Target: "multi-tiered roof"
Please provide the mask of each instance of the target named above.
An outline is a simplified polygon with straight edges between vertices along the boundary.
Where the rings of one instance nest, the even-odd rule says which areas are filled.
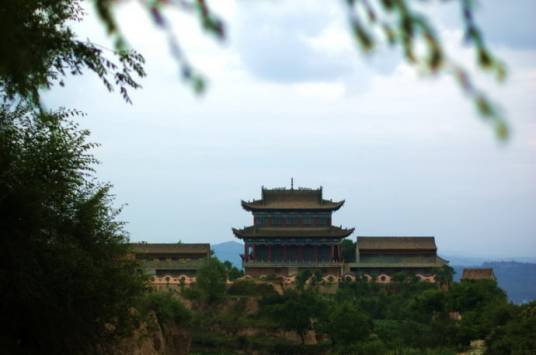
[[[254,213],[265,212],[269,213],[274,212],[280,212],[282,213],[293,212],[313,213],[317,212],[330,214],[343,206],[345,200],[339,201],[335,201],[323,199],[322,192],[322,186],[318,189],[300,188],[296,189],[279,188],[269,189],[262,187],[262,196],[260,200],[245,201],[241,201],[242,207],[246,210]],[[344,238],[350,235],[354,230],[353,228],[347,229],[331,225],[331,218],[329,224],[325,225],[318,225],[310,226],[302,224],[296,225],[289,225],[285,224],[276,226],[255,225],[239,229],[233,228],[233,232],[237,238],[272,238],[287,237],[291,238],[302,237],[309,238],[311,237]]]
[[[242,201],[242,207],[248,211],[259,211],[282,210],[335,211],[344,205],[344,200],[337,202],[323,199],[322,194],[322,188],[316,189],[311,189],[301,188],[297,189],[291,188],[292,189],[281,188],[267,189],[263,187],[261,200],[246,201]]]

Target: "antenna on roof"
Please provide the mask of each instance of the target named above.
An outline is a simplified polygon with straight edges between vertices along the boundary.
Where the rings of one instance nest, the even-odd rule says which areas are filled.
[[[291,177],[291,190],[293,190],[293,177]]]

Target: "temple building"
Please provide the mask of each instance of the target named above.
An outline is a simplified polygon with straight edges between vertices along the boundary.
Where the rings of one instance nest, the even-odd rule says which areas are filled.
[[[150,276],[151,283],[154,287],[158,288],[188,284],[195,282],[195,276],[197,271],[202,265],[204,261],[210,257],[211,253],[210,248],[210,244],[206,243],[202,244],[174,243],[131,243],[132,257],[140,262],[141,269]]]
[[[411,272],[424,281],[435,282],[434,276],[438,269],[449,263],[437,255],[437,248],[434,237],[376,237],[358,236],[356,246],[356,262],[348,264],[351,273],[357,276],[362,276],[374,281],[382,283],[386,283],[390,282],[393,275],[400,272]]]
[[[244,252],[241,256],[246,275],[256,276],[274,274],[289,276],[297,273],[302,270],[318,270],[325,274],[340,276],[343,272],[343,261],[341,255],[341,241],[353,232],[353,228],[348,229],[332,226],[332,213],[343,206],[344,201],[334,202],[323,198],[322,189],[290,188],[281,188],[267,189],[263,187],[261,191],[262,195],[261,199],[247,202],[242,200],[242,207],[253,214],[253,225],[240,229],[233,229],[234,236],[244,241]]]
[[[492,268],[464,268],[463,270],[463,274],[461,280],[473,281],[484,280],[491,280],[496,281],[496,278],[494,272]]]

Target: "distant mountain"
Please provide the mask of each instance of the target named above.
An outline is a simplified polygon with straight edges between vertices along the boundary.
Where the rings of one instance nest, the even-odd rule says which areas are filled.
[[[441,254],[440,256],[449,261],[450,265],[457,265],[464,266],[462,265],[471,266],[480,265],[486,262],[491,262],[489,261],[498,262],[509,262],[513,261],[521,263],[536,263],[536,257],[517,257],[513,258],[491,257],[483,257],[469,256],[454,254]]]
[[[536,263],[524,263],[512,261],[492,261],[470,266],[452,265],[456,273],[454,277],[455,281],[459,281],[462,275],[464,267],[480,267],[493,268],[498,284],[507,294],[511,302],[518,303],[526,303],[536,299]]]
[[[222,261],[228,261],[232,263],[236,267],[239,269],[242,269],[242,262],[240,256],[243,252],[243,248],[244,248],[243,244],[235,241],[229,241],[221,243],[218,244],[214,244],[211,246],[215,256]]]

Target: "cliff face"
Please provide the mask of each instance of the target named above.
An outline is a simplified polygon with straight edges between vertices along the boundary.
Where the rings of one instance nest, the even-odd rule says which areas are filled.
[[[191,336],[189,332],[183,330],[171,323],[160,325],[154,313],[150,313],[146,322],[142,323],[140,327],[135,331],[131,337],[125,339],[112,351],[113,355],[185,355],[190,352],[191,340]]]

